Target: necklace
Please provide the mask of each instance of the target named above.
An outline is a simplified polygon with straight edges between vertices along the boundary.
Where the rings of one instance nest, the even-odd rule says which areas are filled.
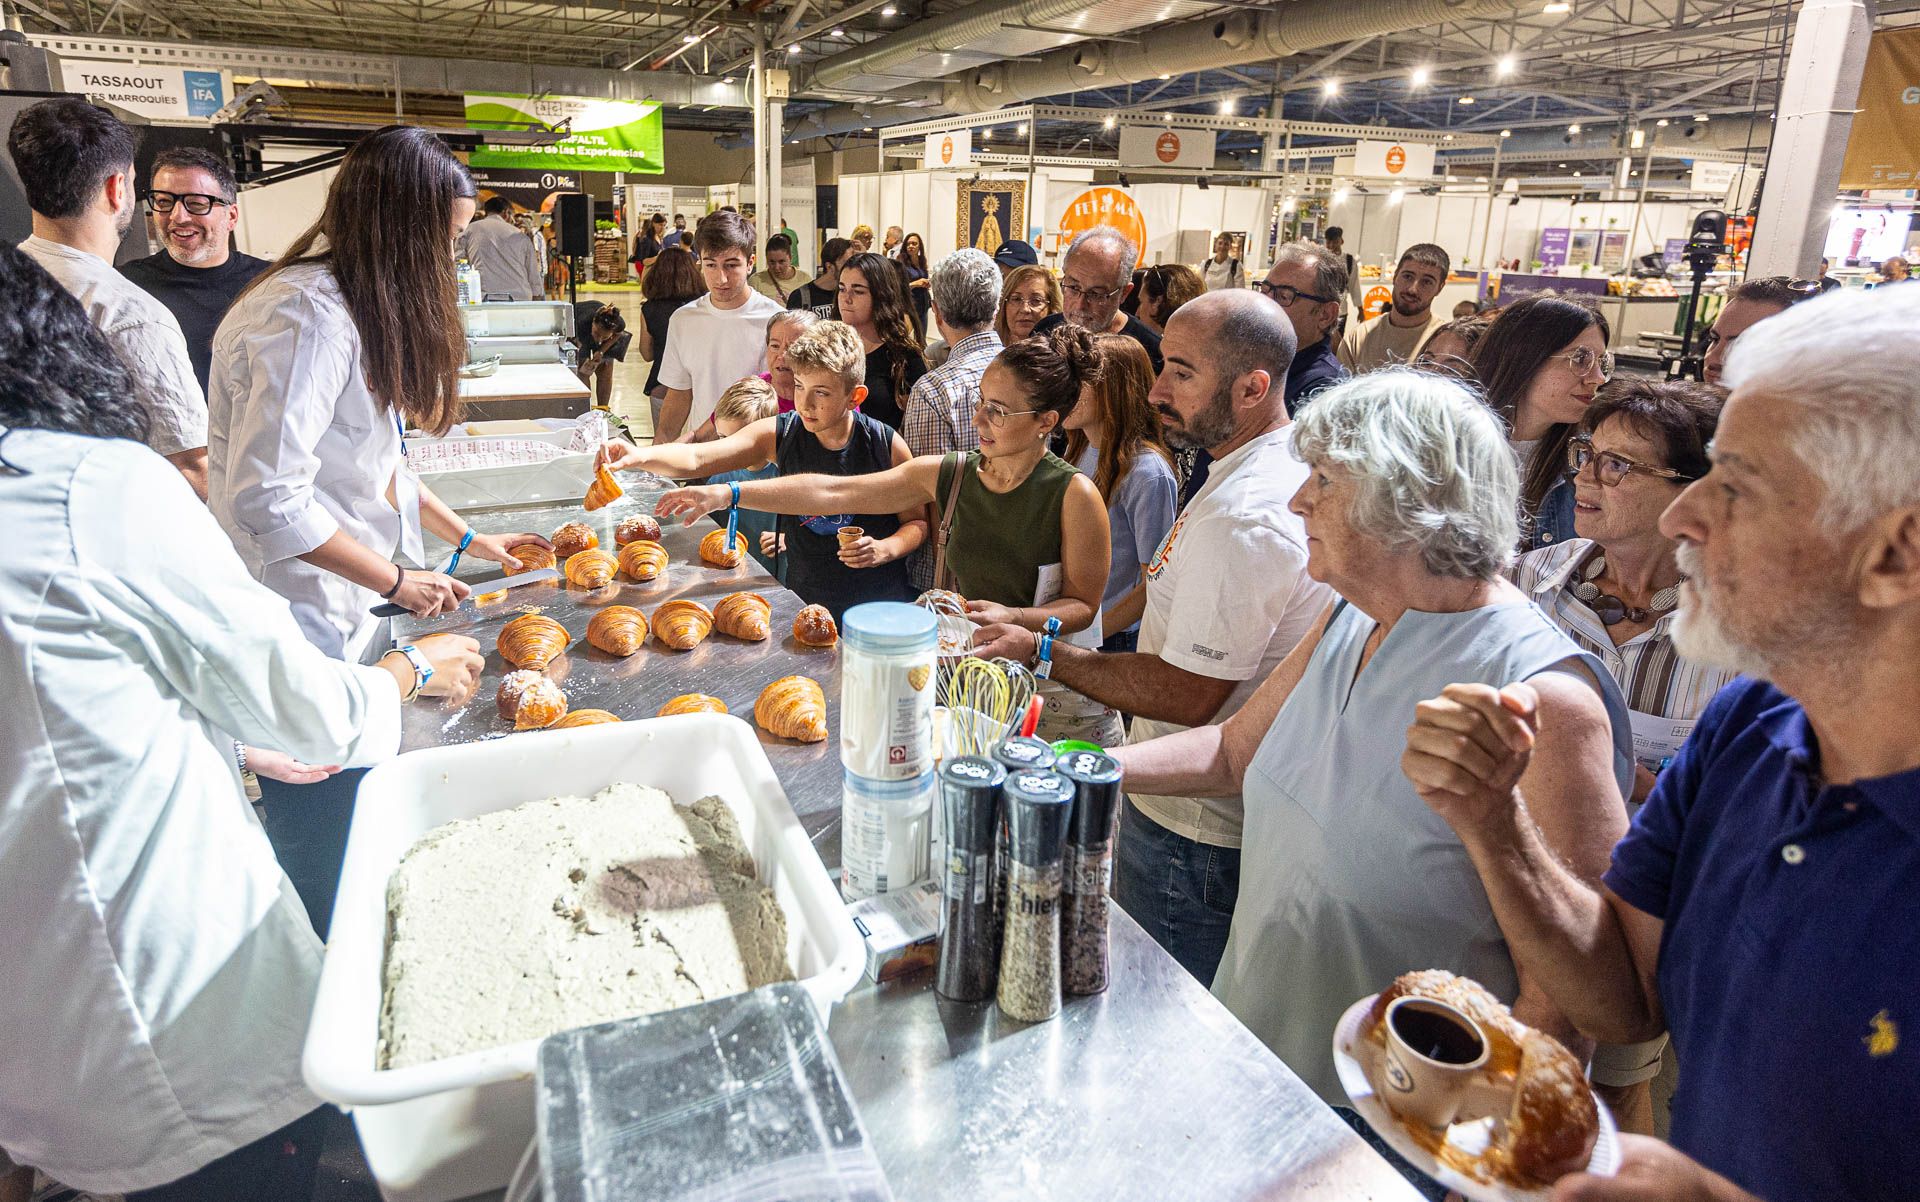
[[[1574,595],[1585,603],[1604,624],[1610,627],[1624,620],[1639,624],[1671,611],[1677,606],[1679,593],[1677,584],[1662,589],[1654,594],[1648,608],[1628,606],[1618,595],[1602,594],[1595,581],[1605,572],[1606,562],[1603,553],[1596,551],[1577,580],[1571,586]]]

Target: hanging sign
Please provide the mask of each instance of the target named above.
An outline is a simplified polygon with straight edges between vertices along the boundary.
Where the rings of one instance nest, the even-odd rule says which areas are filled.
[[[1694,160],[1691,165],[1689,189],[1692,193],[1714,197],[1724,202],[1731,192],[1737,178],[1745,169],[1743,164],[1730,162],[1711,162]]]
[[[176,67],[138,66],[123,62],[59,58],[61,77],[67,89],[153,119],[178,121],[212,117],[226,102],[222,73],[217,70],[186,70]]]
[[[1095,187],[1082,192],[1068,202],[1055,225],[1060,247],[1064,249],[1076,235],[1098,226],[1110,226],[1117,229],[1139,248],[1147,247],[1148,231],[1140,209],[1126,192],[1111,187]]]
[[[1843,189],[1911,188],[1920,182],[1920,28],[1878,31],[1872,35],[1858,100],[1859,110],[1853,120],[1839,185]]]
[[[522,209],[539,211],[547,197],[556,192],[573,192],[581,190],[580,176],[576,173],[547,170],[500,168],[481,169],[471,171],[476,185],[482,192],[504,196]]]
[[[664,173],[664,125],[660,104],[653,102],[497,93],[468,93],[464,99],[467,126],[476,129],[524,129],[529,121],[552,127],[569,120],[571,135],[549,146],[486,145],[472,151],[468,162],[474,167],[523,167],[656,174]]]
[[[1124,167],[1189,167],[1211,170],[1215,165],[1215,133],[1211,131],[1148,126],[1126,126],[1119,129],[1119,164]]]
[[[929,169],[962,168],[971,166],[971,130],[960,130],[926,135],[923,156],[923,167]]]
[[[1361,177],[1422,178],[1433,176],[1435,169],[1435,147],[1430,144],[1377,141],[1360,141],[1355,144],[1353,172]]]

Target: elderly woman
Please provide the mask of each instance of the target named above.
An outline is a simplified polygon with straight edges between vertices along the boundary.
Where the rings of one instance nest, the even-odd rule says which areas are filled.
[[[1226,952],[1213,983],[1214,994],[1327,1100],[1344,1099],[1328,1046],[1343,1010],[1407,970],[1441,967],[1474,978],[1514,1006],[1518,1017],[1572,1042],[1576,1035],[1534,985],[1518,973],[1465,847],[1419,798],[1398,765],[1417,702],[1456,681],[1530,682],[1561,717],[1543,727],[1527,782],[1543,832],[1567,865],[1596,880],[1626,823],[1620,796],[1632,779],[1625,706],[1603,664],[1568,641],[1504,576],[1516,538],[1517,472],[1498,420],[1456,382],[1404,369],[1365,375],[1321,393],[1295,424],[1294,447],[1313,472],[1291,502],[1308,535],[1309,572],[1341,597],[1245,706],[1223,725],[1189,730],[1118,751],[1132,791],[1191,796],[1242,794],[1245,804],[1240,891]]]

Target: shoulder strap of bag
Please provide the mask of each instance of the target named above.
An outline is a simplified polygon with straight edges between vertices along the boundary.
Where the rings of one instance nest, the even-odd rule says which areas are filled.
[[[952,590],[953,584],[946,563],[946,552],[965,470],[965,455],[959,452],[950,452],[945,459],[952,465],[952,480],[947,493],[936,536],[934,576],[935,588]]]

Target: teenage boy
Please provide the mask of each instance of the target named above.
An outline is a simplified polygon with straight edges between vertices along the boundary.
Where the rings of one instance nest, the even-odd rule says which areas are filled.
[[[693,246],[708,293],[671,314],[658,381],[667,388],[654,438],[655,443],[708,440],[715,436],[708,423],[721,394],[737,380],[763,372],[766,324],[784,306],[748,286],[755,264],[756,235],[752,226],[737,213],[721,210],[701,220],[693,235]]]
[[[612,470],[640,469],[677,478],[692,478],[757,467],[773,459],[781,476],[814,473],[848,476],[870,474],[904,464],[912,457],[903,439],[886,425],[856,410],[865,397],[865,355],[859,335],[845,323],[825,320],[808,329],[785,350],[795,380],[795,411],[754,423],[731,436],[702,444],[656,445],[643,450],[625,442],[608,443],[598,458]],[[778,530],[786,545],[786,585],[805,601],[826,606],[838,620],[847,608],[862,602],[911,599],[905,560],[925,542],[929,523],[922,508],[892,514],[836,514],[780,517]],[[839,532],[846,527],[860,528],[843,543]]]

